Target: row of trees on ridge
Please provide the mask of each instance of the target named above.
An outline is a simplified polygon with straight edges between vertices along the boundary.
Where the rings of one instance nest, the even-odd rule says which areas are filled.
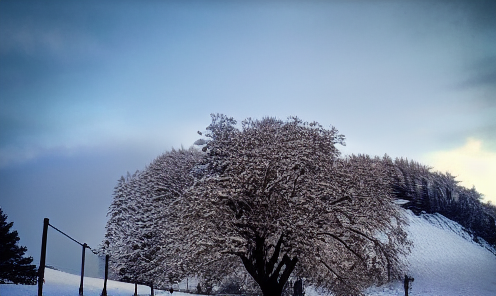
[[[469,189],[459,185],[455,177],[448,173],[431,172],[431,168],[414,161],[409,161],[405,159],[395,159],[395,172],[392,185],[397,198],[409,201],[403,206],[418,215],[423,212],[428,213],[439,213],[448,218],[461,224],[469,232],[473,234],[475,240],[482,238],[491,245],[496,246],[496,227],[494,213],[491,216],[491,207],[494,211],[494,206],[482,203],[482,195],[473,188]]]

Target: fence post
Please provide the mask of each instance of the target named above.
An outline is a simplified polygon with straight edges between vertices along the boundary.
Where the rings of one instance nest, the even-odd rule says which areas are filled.
[[[43,287],[44,281],[44,276],[46,257],[47,232],[49,223],[49,219],[48,218],[44,218],[42,241],[41,251],[40,262],[38,273],[38,296],[42,296]]]
[[[105,270],[104,287],[101,296],[107,296],[107,288],[108,270],[109,256],[108,253],[105,257]]]
[[[82,255],[81,272],[81,277],[79,291],[79,295],[83,295],[83,284],[84,274],[85,256],[85,249],[88,247],[86,243],[84,243],[82,247]]]

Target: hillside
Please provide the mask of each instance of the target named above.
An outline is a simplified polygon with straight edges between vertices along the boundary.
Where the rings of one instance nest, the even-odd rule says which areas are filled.
[[[457,223],[450,220],[439,214],[424,214],[420,216],[416,216],[407,211],[410,223],[408,230],[410,237],[414,243],[411,254],[407,257],[409,276],[413,276],[415,280],[410,295],[438,296],[443,295],[457,296],[468,295],[492,296],[496,295],[496,258],[494,249],[487,245],[483,247],[473,241],[470,235]],[[404,295],[402,282],[398,282],[387,287],[371,289],[370,295]]]
[[[410,295],[419,296],[465,296],[469,295],[486,296],[496,296],[496,261],[495,250],[489,246],[482,246],[474,242],[469,234],[464,231],[460,225],[438,214],[425,214],[417,217],[408,210],[406,213],[410,222],[408,229],[409,234],[414,243],[411,254],[407,258],[409,271],[408,275],[415,278]],[[79,284],[79,276],[48,269],[46,273],[45,295],[57,296],[72,295],[77,295]],[[0,285],[0,296],[36,296],[37,286],[5,285]],[[370,296],[404,295],[402,282],[396,282],[383,287],[370,288],[366,294]],[[119,296],[130,296],[134,291],[134,286],[130,284],[108,281],[108,295]],[[85,278],[85,296],[100,295],[103,285],[103,280],[99,279]],[[149,295],[149,287],[139,286],[138,292],[142,295]],[[307,287],[307,295],[319,295]],[[156,295],[171,295],[167,292],[157,291]],[[174,292],[173,296],[183,296],[188,294]]]

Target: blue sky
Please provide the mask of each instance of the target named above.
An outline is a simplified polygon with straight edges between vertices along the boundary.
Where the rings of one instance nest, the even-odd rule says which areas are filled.
[[[28,2],[0,0],[0,205],[19,231],[22,241],[38,264],[42,222],[44,217],[79,240],[96,247],[102,239],[113,188],[121,175],[143,168],[161,153],[174,147],[189,147],[198,137],[195,131],[204,129],[210,122],[210,113],[223,113],[237,118],[275,116],[283,119],[291,115],[337,128],[347,139],[347,147],[341,147],[343,154],[362,153],[414,159],[442,171],[449,171],[467,186],[475,187],[496,205],[496,20],[492,12],[496,10],[494,1],[200,1],[64,1]]]

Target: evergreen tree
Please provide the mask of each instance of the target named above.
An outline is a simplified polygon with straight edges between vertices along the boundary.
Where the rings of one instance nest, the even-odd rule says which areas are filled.
[[[170,286],[171,279],[177,275],[171,273],[165,262],[168,255],[163,247],[169,243],[173,238],[168,236],[167,229],[171,227],[168,219],[175,214],[169,212],[169,204],[182,196],[184,188],[190,186],[194,178],[188,174],[203,154],[195,149],[172,150],[158,157],[143,170],[132,175],[128,174],[127,178],[121,177],[114,191],[114,198],[108,213],[109,219],[106,227],[107,231],[102,246],[103,253],[111,255],[110,268],[114,273],[113,277],[121,281],[138,283],[163,288]]]
[[[23,246],[19,247],[17,244],[19,237],[17,231],[11,231],[11,227],[13,226],[13,222],[7,223],[7,215],[4,214],[0,207],[0,284],[7,284],[11,283],[16,284],[25,284],[34,285],[37,281],[37,275],[36,266],[31,264],[34,258],[30,257],[24,257],[27,248]]]

